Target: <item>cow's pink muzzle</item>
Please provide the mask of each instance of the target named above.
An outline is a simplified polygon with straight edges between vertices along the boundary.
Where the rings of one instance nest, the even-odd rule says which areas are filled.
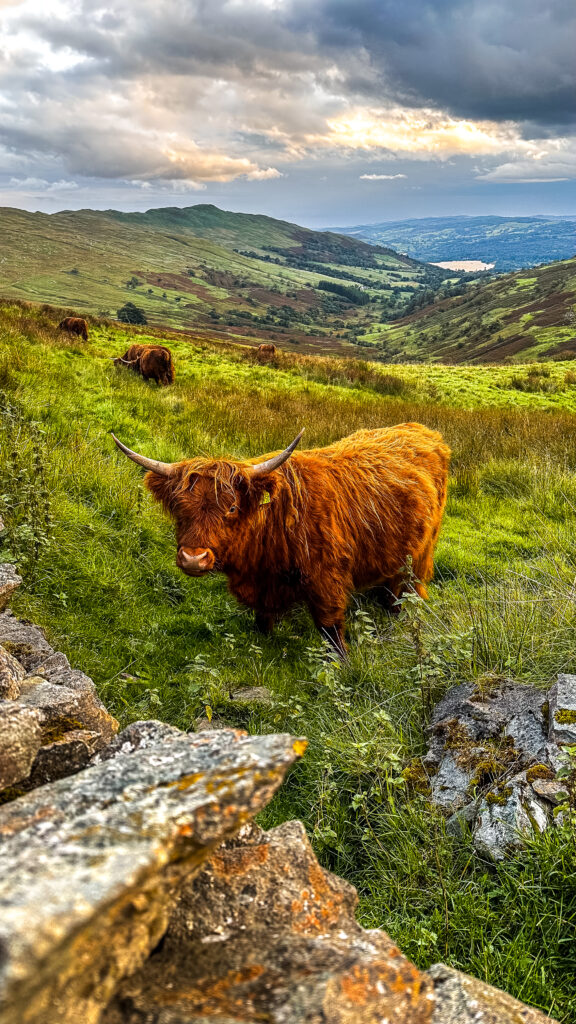
[[[213,568],[215,561],[215,557],[213,553],[210,549],[193,549],[182,547],[178,549],[176,562],[178,567],[185,573],[192,576],[201,576]]]

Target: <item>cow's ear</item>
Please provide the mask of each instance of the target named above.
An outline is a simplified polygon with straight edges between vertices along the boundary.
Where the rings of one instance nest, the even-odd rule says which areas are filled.
[[[170,477],[162,476],[158,473],[148,472],[143,479],[146,486],[156,499],[167,507],[169,506],[172,497],[174,493],[174,480]]]

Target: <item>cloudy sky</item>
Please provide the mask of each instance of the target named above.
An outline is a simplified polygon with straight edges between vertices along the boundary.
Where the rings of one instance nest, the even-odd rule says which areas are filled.
[[[228,209],[263,212],[315,227],[455,213],[576,214],[576,8],[573,0],[115,0],[110,6],[95,0],[0,0],[0,204],[48,211],[81,207],[134,209],[211,202]]]

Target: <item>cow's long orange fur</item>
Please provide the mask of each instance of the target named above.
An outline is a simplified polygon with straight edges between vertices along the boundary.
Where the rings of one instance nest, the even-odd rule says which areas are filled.
[[[145,483],[175,519],[179,551],[213,553],[209,565],[226,573],[231,591],[240,601],[256,611],[259,624],[267,628],[298,601],[306,603],[318,628],[334,632],[342,646],[345,614],[351,592],[377,586],[385,588],[392,601],[406,586],[405,566],[411,558],[417,593],[427,598],[426,582],[433,576],[433,556],[445,505],[450,451],[440,434],[414,422],[377,430],[361,430],[328,447],[294,453],[282,467],[264,477],[251,477],[251,462],[193,459],[178,464],[169,478],[148,472]]]

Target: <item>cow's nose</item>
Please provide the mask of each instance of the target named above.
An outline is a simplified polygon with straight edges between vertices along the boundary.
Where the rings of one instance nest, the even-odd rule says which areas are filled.
[[[210,570],[214,566],[215,558],[213,552],[209,549],[191,549],[183,547],[178,549],[177,560],[177,566],[187,574],[194,576],[199,576]]]

